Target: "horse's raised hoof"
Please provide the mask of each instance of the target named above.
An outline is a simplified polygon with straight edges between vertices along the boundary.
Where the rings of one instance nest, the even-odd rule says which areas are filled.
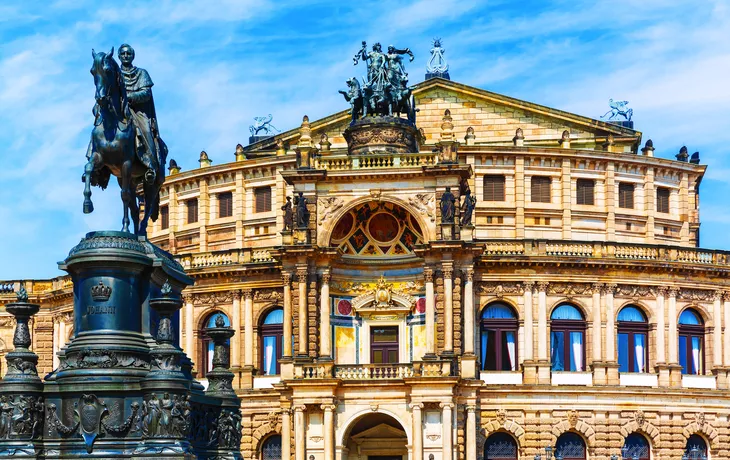
[[[91,200],[85,200],[83,204],[83,213],[86,214],[92,213],[94,210],[93,204]]]

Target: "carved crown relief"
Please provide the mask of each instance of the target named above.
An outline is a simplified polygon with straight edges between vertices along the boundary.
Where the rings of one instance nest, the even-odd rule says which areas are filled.
[[[417,300],[416,298],[394,289],[392,284],[388,283],[382,275],[374,289],[353,299],[352,304],[353,309],[362,315],[370,315],[376,313],[385,313],[407,314],[411,312],[415,305]]]

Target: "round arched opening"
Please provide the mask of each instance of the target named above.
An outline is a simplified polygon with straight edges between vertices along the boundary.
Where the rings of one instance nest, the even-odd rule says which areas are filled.
[[[415,218],[402,207],[396,204],[387,202],[367,202],[359,205],[351,209],[343,216],[339,220],[332,231],[330,244],[339,248],[345,255],[361,257],[393,257],[411,255],[416,244],[421,244],[424,240],[422,230]]]
[[[344,438],[343,460],[362,458],[401,459],[406,460],[408,456],[408,439],[407,434],[401,424],[390,415],[382,413],[369,413],[353,421]]]

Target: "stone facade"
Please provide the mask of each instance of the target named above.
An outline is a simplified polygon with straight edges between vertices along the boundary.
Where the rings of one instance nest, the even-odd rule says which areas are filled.
[[[699,225],[699,184],[706,167],[653,157],[653,147],[640,150],[642,133],[436,78],[415,86],[421,143],[419,151],[350,154],[343,133],[351,118],[345,111],[237,150],[236,161],[172,174],[163,186],[161,203],[169,217],[152,225],[150,240],[173,253],[196,283],[184,293],[179,342],[195,362],[198,377],[204,377],[208,355],[202,332],[214,312],[224,312],[237,333],[231,340],[231,358],[243,414],[242,452],[246,458],[275,458],[276,453],[297,460],[365,459],[369,456],[392,455],[414,460],[483,459],[488,438],[506,432],[514,442],[520,459],[531,459],[566,433],[576,433],[585,445],[587,459],[607,459],[620,454],[626,438],[636,432],[645,438],[654,460],[680,459],[693,434],[705,441],[711,459],[729,458],[730,424],[730,301],[728,252],[696,248]],[[53,353],[64,347],[73,331],[71,286],[68,277],[25,282],[32,301],[43,304],[32,327],[40,374],[54,369]],[[568,304],[581,314],[584,328],[581,369],[569,373],[553,369],[552,316],[558,307]],[[503,305],[516,314],[515,338],[506,349],[512,369],[496,371],[485,364],[482,315],[490,305]],[[646,361],[641,372],[620,372],[620,311],[632,305],[646,317]],[[700,317],[703,366],[698,373],[683,374],[678,348],[681,315],[689,309]],[[441,226],[440,198],[448,186],[458,196],[465,186],[478,198],[472,225]],[[283,231],[285,198],[301,192],[308,200],[311,217],[307,230]],[[310,169],[296,168],[301,134],[320,142]],[[395,362],[377,363],[391,349],[376,347],[377,330],[396,334]],[[532,177],[549,177],[549,202],[532,202]],[[10,317],[0,315],[0,344],[6,352],[12,343]],[[487,177],[503,177],[503,199],[488,200]],[[578,204],[578,179],[592,181],[591,201]],[[668,212],[657,211],[657,189],[666,189]],[[632,207],[625,206],[619,184],[632,184]],[[19,282],[8,282],[0,302],[7,302]],[[232,215],[221,215],[222,201],[232,199]],[[457,153],[457,164],[445,163],[445,151]],[[264,338],[277,335],[275,349]],[[190,219],[193,200],[198,210]]]

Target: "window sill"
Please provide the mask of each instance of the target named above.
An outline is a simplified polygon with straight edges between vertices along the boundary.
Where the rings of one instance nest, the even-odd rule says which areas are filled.
[[[273,384],[277,384],[281,381],[281,377],[277,375],[272,376],[268,376],[254,377],[253,382],[253,389],[269,389],[273,388]]]
[[[512,385],[521,385],[523,382],[523,376],[522,372],[516,371],[480,371],[480,378],[487,384]]]
[[[573,385],[592,386],[593,382],[592,372],[581,372],[559,371],[552,371],[551,384],[554,386]]]
[[[682,375],[682,388],[707,389],[717,389],[716,380],[715,375]]]
[[[620,385],[623,386],[654,387],[658,387],[658,374],[638,373],[623,373],[619,375],[620,379]]]

